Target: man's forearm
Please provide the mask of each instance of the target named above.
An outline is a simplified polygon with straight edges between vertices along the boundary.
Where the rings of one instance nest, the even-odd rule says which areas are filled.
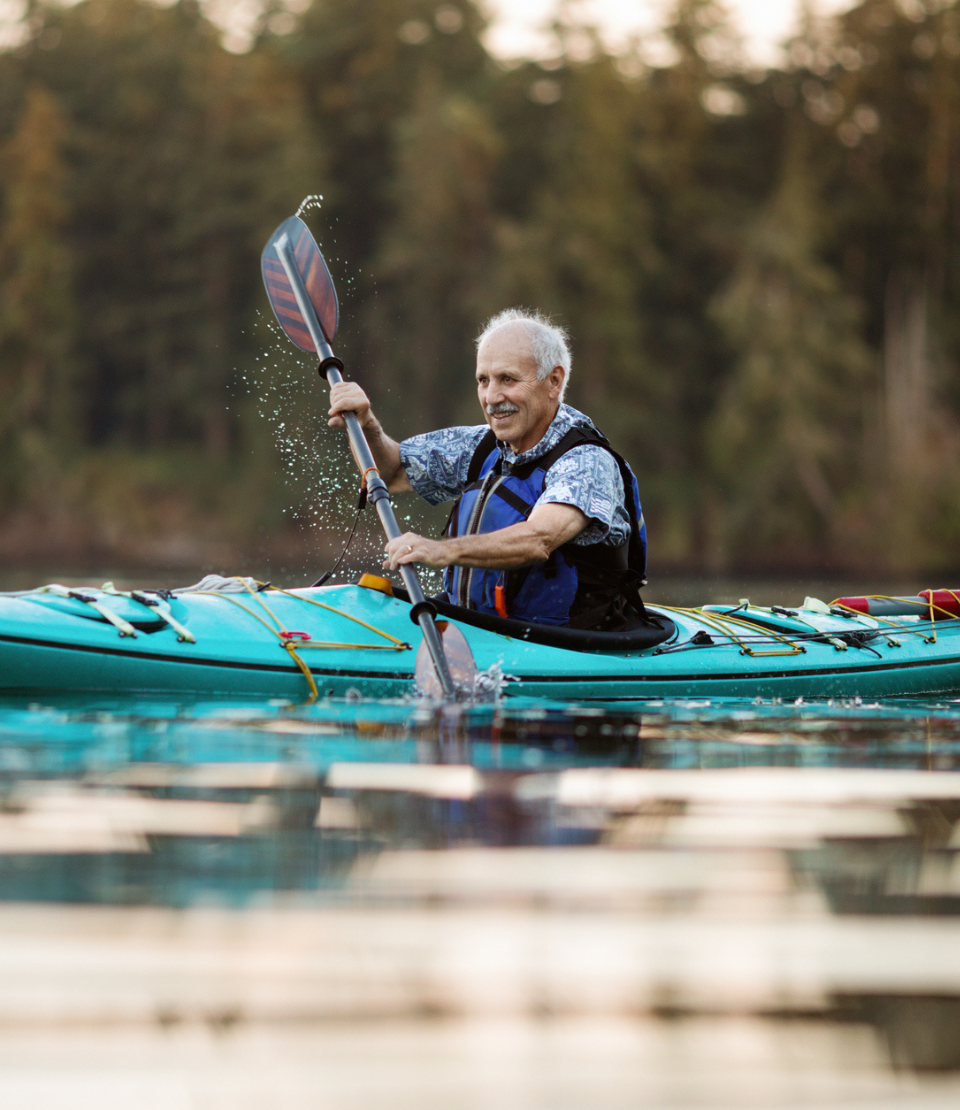
[[[484,533],[439,541],[443,546],[446,563],[484,569],[513,569],[545,561],[554,550],[549,536],[542,534],[527,521],[490,533]]]
[[[527,520],[493,532],[475,534],[440,541],[444,563],[488,569],[513,569],[546,561],[558,546],[574,538],[587,524],[587,518],[577,507],[561,504],[548,504],[537,508]]]
[[[378,421],[374,419],[363,430],[380,475],[391,492],[406,491],[412,489],[401,464],[399,443],[386,435]]]
[[[350,413],[359,421],[379,473],[390,491],[400,491],[412,489],[401,464],[399,444],[385,434],[382,427],[371,409],[369,399],[356,382],[339,382],[330,387],[329,426],[339,428],[345,427],[347,417]]]
[[[384,567],[394,569],[408,563],[416,562],[439,569],[451,565],[457,565],[487,569],[512,569],[544,562],[557,547],[573,539],[587,526],[588,518],[576,506],[549,503],[535,508],[528,519],[496,531],[441,540],[430,539],[411,532],[387,541]]]

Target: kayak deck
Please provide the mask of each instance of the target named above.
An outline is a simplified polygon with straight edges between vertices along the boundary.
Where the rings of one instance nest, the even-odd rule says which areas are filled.
[[[379,590],[352,585],[282,590],[245,581],[231,592],[217,590],[120,592],[109,589],[48,587],[0,597],[0,690],[84,690],[237,693],[294,698],[344,696],[354,691],[369,697],[394,697],[411,693],[420,631],[410,618],[409,602]],[[874,616],[809,602],[805,608],[711,605],[695,609],[648,607],[663,628],[646,647],[606,633],[581,651],[510,634],[456,619],[452,607],[444,610],[465,635],[480,671],[502,676],[503,694],[583,701],[608,701],[671,697],[882,697],[960,692],[960,619],[930,621],[916,615]]]

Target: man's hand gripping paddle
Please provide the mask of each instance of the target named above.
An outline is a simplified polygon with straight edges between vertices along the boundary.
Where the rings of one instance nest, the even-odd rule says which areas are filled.
[[[296,215],[281,223],[262,251],[261,268],[267,293],[278,322],[292,342],[302,350],[318,355],[320,375],[333,385],[342,381],[343,364],[333,353],[331,345],[338,325],[338,304],[334,285],[324,260],[307,226]],[[436,608],[426,600],[413,566],[403,564],[399,569],[412,604],[411,618],[420,625],[423,636],[416,667],[418,681],[426,693],[455,699],[456,689],[448,659],[434,620]],[[374,505],[388,540],[401,536],[386,485],[379,473],[360,424],[354,413],[345,413],[345,421],[351,445],[366,486],[368,501]],[[469,678],[477,671],[468,646],[460,631],[447,624],[444,635],[451,648],[456,644],[455,658],[459,678]]]

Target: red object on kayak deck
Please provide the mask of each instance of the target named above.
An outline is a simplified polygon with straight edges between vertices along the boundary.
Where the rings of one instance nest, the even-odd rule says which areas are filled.
[[[960,590],[926,590],[920,592],[920,596],[926,600],[931,607],[933,619],[943,619],[944,611],[953,617],[960,617]]]
[[[918,596],[893,598],[877,597],[847,597],[837,599],[831,604],[875,617],[915,615],[930,619],[946,619],[950,617],[960,617],[960,589],[954,590],[922,590]]]
[[[830,603],[832,607],[840,607],[869,615],[869,600],[865,597],[843,597],[835,599]]]

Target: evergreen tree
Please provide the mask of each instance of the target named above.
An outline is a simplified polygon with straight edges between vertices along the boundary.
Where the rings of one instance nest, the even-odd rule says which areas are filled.
[[[312,126],[308,140],[323,148],[326,156],[322,193],[320,245],[337,272],[345,300],[341,349],[349,364],[363,367],[363,379],[377,402],[388,400],[380,390],[392,384],[392,368],[380,361],[390,336],[367,331],[372,324],[392,329],[402,322],[372,303],[382,257],[396,258],[394,220],[406,221],[410,185],[400,182],[406,173],[428,181],[435,171],[430,160],[414,168],[410,163],[411,141],[422,142],[434,128],[456,126],[444,105],[451,95],[459,105],[477,102],[493,72],[480,38],[486,22],[475,3],[463,0],[315,0],[304,12],[296,31],[275,44],[280,58],[295,76]],[[450,163],[443,159],[436,170],[450,186]],[[416,120],[420,110],[429,118]]]
[[[532,125],[517,137],[519,142],[536,144],[531,151],[515,149],[504,159],[502,172],[509,184],[514,166],[530,156],[538,168],[523,207],[511,218],[501,218],[499,230],[501,265],[499,279],[488,293],[491,311],[515,302],[535,305],[570,326],[575,356],[570,401],[583,404],[602,427],[627,452],[648,442],[656,386],[651,384],[642,317],[636,310],[642,291],[656,263],[648,201],[637,186],[635,164],[637,90],[626,84],[611,58],[598,52],[581,63],[566,57],[560,65],[545,72],[530,66],[524,76],[527,113],[539,123],[539,138],[534,138]]]
[[[72,8],[38,7],[35,35],[20,53],[26,78],[39,80],[55,92],[66,120],[64,140],[71,214],[64,236],[75,261],[78,318],[77,349],[87,368],[85,432],[89,441],[159,447],[170,444],[203,444],[214,457],[223,457],[232,433],[226,417],[228,377],[249,356],[243,335],[254,303],[261,304],[256,262],[262,240],[307,190],[309,164],[294,144],[297,116],[291,88],[262,59],[229,55],[192,0],[163,9],[141,0],[86,0]]]
[[[903,6],[890,0],[867,0],[842,18],[837,35],[820,53],[820,74],[810,74],[801,84],[804,109],[820,126],[819,157],[831,201],[823,216],[833,243],[831,254],[849,287],[860,289],[867,309],[868,334],[883,360],[882,405],[875,428],[874,519],[885,534],[888,557],[898,567],[949,561],[960,529],[957,523],[960,485],[954,477],[960,457],[960,253],[960,157],[955,136],[960,117],[960,15],[957,4],[921,3]]]
[[[849,540],[848,499],[864,492],[861,464],[864,419],[871,415],[870,354],[862,339],[859,305],[844,292],[835,272],[819,257],[816,226],[817,202],[806,166],[806,153],[800,133],[788,145],[781,187],[745,234],[740,261],[712,307],[734,355],[734,370],[710,422],[710,444],[722,495],[714,520],[712,562],[722,569],[768,560],[778,566],[821,564],[841,555],[840,541]]]
[[[77,362],[74,346],[76,317],[70,255],[63,238],[70,214],[65,194],[67,174],[62,155],[64,124],[55,98],[41,86],[28,87],[18,126],[1,151],[3,216],[0,226],[0,446],[4,463],[3,486],[22,492],[30,488],[30,472],[37,467],[49,467],[49,456],[66,457],[77,443]]]
[[[473,373],[473,346],[493,252],[492,216],[489,195],[489,175],[499,152],[496,138],[484,113],[467,96],[444,94],[434,72],[421,71],[421,86],[409,115],[397,124],[398,164],[394,184],[396,210],[371,267],[378,291],[364,312],[364,322],[373,339],[368,358],[377,369],[385,408],[398,430],[421,431],[455,421],[460,398],[469,399],[468,420],[477,419]]]
[[[678,0],[669,13],[665,34],[675,53],[672,62],[651,70],[639,101],[635,155],[638,186],[649,200],[654,266],[642,286],[636,309],[646,323],[646,349],[652,393],[647,402],[649,414],[643,437],[646,509],[651,521],[659,521],[663,557],[679,562],[705,549],[712,461],[705,450],[705,428],[729,373],[729,358],[708,305],[733,268],[738,250],[736,232],[770,187],[770,162],[778,153],[759,140],[750,102],[731,83],[738,61],[725,7],[713,0]],[[718,93],[743,111],[717,112],[712,106]]]

